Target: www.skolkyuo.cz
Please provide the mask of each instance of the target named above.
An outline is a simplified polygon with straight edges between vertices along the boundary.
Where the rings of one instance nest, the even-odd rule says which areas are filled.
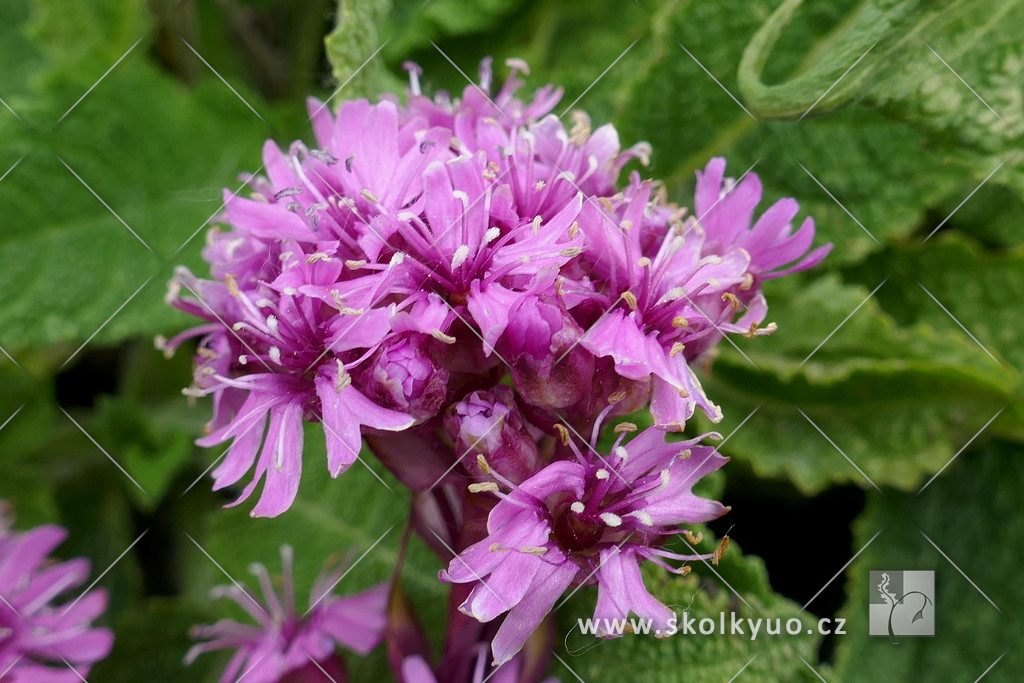
[[[652,635],[656,637],[729,635],[749,637],[752,641],[762,635],[774,637],[794,637],[802,634],[845,635],[845,618],[819,618],[817,623],[809,626],[802,620],[794,617],[787,619],[768,617],[739,617],[736,612],[719,613],[718,618],[708,616],[697,618],[684,611],[682,615],[670,617],[663,627],[655,627],[651,619],[632,618],[628,619],[577,619],[577,626],[584,635],[606,636],[633,635]]]

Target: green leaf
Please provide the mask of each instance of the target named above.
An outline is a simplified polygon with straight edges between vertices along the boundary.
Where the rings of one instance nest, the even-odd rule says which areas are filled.
[[[728,174],[736,179],[751,169],[760,176],[765,188],[764,207],[785,195],[797,198],[804,214],[815,217],[819,243],[829,241],[837,245],[827,263],[856,262],[879,248],[879,244],[903,238],[918,227],[930,206],[961,187],[964,171],[944,165],[942,157],[925,148],[925,136],[910,126],[861,107],[799,122],[764,121],[745,111],[732,97],[739,97],[736,69],[746,42],[777,2],[768,0],[751,3],[679,3],[652,18],[653,46],[643,64],[622,69],[631,76],[620,94],[617,120],[623,141],[646,139],[653,144],[652,167],[644,174],[666,181],[670,199],[691,206],[694,172],[718,154],[729,158]],[[830,45],[829,35],[837,11],[851,3],[816,5],[799,14],[787,28],[786,40],[771,54],[775,70],[786,73],[817,62]]]
[[[190,430],[188,422],[184,424],[159,425],[154,418],[155,411],[142,407],[135,403],[115,397],[101,397],[97,406],[96,422],[99,428],[91,431],[112,452],[118,454],[120,462],[145,491],[133,486],[126,489],[136,506],[146,512],[152,512],[163,499],[176,475],[192,460],[194,431]],[[183,410],[178,413],[187,418]]]
[[[1024,601],[1014,579],[1019,574],[1020,548],[1024,538],[1019,489],[1006,483],[1020,481],[1024,474],[1024,454],[1019,446],[996,442],[985,448],[969,450],[919,496],[887,490],[882,494],[870,493],[866,511],[856,524],[853,554],[878,534],[848,569],[848,601],[841,615],[847,619],[847,635],[838,639],[836,666],[844,681],[917,680],[977,680],[1000,656],[1005,655],[983,680],[1013,680],[1023,663],[1024,631],[1019,623]],[[935,570],[935,638],[900,637],[896,647],[887,639],[868,636],[869,571]]]
[[[324,42],[334,78],[343,90],[342,98],[347,99],[366,97],[373,99],[387,91],[397,91],[401,89],[401,83],[384,69],[382,59],[374,56],[390,37],[382,34],[378,29],[391,9],[392,0],[338,0],[335,18],[335,27]]]
[[[7,101],[24,120],[0,116],[0,134],[6,142],[0,161],[5,170],[17,163],[0,185],[0,200],[5,208],[5,228],[0,239],[0,290],[5,291],[5,304],[0,311],[0,342],[13,353],[28,346],[64,341],[74,342],[68,353],[95,334],[94,342],[109,342],[134,334],[149,334],[183,327],[188,320],[162,303],[162,288],[176,263],[197,264],[202,239],[192,239],[221,204],[220,189],[242,170],[256,170],[261,141],[270,130],[235,94],[212,76],[189,90],[147,61],[146,35],[144,4],[134,2],[112,21],[113,3],[78,5],[67,11],[48,3],[32,19],[32,34],[45,60],[16,64],[32,87]],[[122,55],[124,59],[103,76]]]
[[[1017,28],[1024,19],[1024,2],[1010,0],[994,5],[983,0],[961,0],[942,4],[919,18],[912,38],[905,39],[889,64],[862,93],[888,114],[914,123],[927,132],[934,147],[947,157],[964,163],[974,171],[979,181],[1005,163],[1005,168],[992,177],[992,181],[1008,183],[1019,195],[1024,194],[1024,146],[1021,141],[1024,127],[1024,37]]]
[[[387,16],[385,35],[390,37],[387,53],[406,55],[416,49],[430,47],[430,42],[445,38],[464,38],[469,34],[492,30],[502,25],[524,4],[521,0],[489,0],[473,3],[460,3],[456,0],[437,0],[431,3],[387,3],[392,11]],[[343,0],[339,4],[339,8],[348,4]]]
[[[803,117],[812,107],[818,112],[862,100],[884,110],[888,116],[912,122],[928,134],[930,145],[944,157],[965,163],[980,178],[993,174],[1004,162],[1007,166],[994,180],[1009,183],[1019,195],[1024,189],[1024,150],[1020,143],[1024,122],[1021,76],[1024,71],[1024,41],[1016,28],[1024,18],[1024,3],[1012,0],[994,5],[984,0],[949,0],[942,2],[879,0],[861,3],[827,39],[828,49],[810,66],[780,84],[764,85],[760,73],[769,57],[775,59],[776,40],[800,9],[801,0],[786,0],[752,38],[740,63],[739,86],[754,112],[771,117]]]
[[[699,680],[730,680],[742,670],[743,681],[818,681],[812,667],[827,676],[827,667],[817,664],[818,639],[815,618],[794,603],[771,591],[764,564],[758,557],[742,555],[734,544],[717,567],[694,561],[692,574],[680,578],[650,564],[644,566],[645,583],[652,594],[676,612],[678,632],[664,639],[638,634],[605,641],[580,633],[577,620],[592,616],[595,597],[593,588],[582,588],[559,613],[560,632],[566,634],[560,665],[557,660],[552,672],[564,680],[580,679],[595,683],[629,681],[639,683],[668,683]],[[709,635],[684,632],[684,614],[695,621],[694,630],[702,619],[712,619],[716,633]],[[767,635],[764,621],[754,638],[746,619],[770,621],[773,631],[778,618],[783,635]],[[786,635],[785,628],[790,619],[799,624],[798,635]],[[743,634],[730,633],[734,613],[743,628]],[[707,541],[698,550],[708,552],[715,546]],[[726,636],[717,632],[724,618]],[[682,546],[679,552],[693,552]]]
[[[909,42],[918,32],[914,26],[927,24],[932,17],[921,18],[923,3],[913,0],[879,0],[859,4],[823,41],[827,46],[814,62],[805,66],[789,79],[779,84],[767,85],[762,82],[762,73],[780,38],[802,4],[804,0],[784,0],[758,29],[745,49],[739,65],[738,85],[745,99],[758,114],[778,118],[802,116],[814,109],[820,113],[851,102],[870,82],[871,78],[884,67],[903,42]],[[855,70],[850,67],[855,63],[860,66]]]
[[[58,517],[58,508],[51,481],[41,473],[20,463],[4,463],[4,476],[0,483],[0,500],[11,506],[16,529],[26,529],[42,524],[53,523]]]
[[[996,413],[1014,402],[991,427],[1013,432],[1020,417],[1019,374],[995,363],[975,343],[958,331],[939,332],[924,324],[899,329],[866,289],[844,285],[832,276],[808,283],[803,277],[771,284],[767,298],[778,303],[770,314],[780,327],[772,336],[737,341],[741,353],[725,347],[704,384],[707,393],[720,404],[727,418],[717,426],[700,417],[700,425],[730,435],[722,450],[748,465],[758,476],[787,477],[804,493],[813,494],[834,483],[852,482],[864,487],[887,484],[907,489],[921,485],[924,475],[937,471]]]
[[[487,56],[494,57],[494,89],[500,88],[508,71],[502,64],[510,57],[525,60],[533,71],[520,95],[528,99],[534,90],[548,83],[565,89],[564,97],[553,113],[564,117],[569,104],[590,114],[596,126],[610,120],[624,83],[640,67],[649,49],[651,3],[623,3],[612,0],[596,0],[592,2],[525,3],[521,0],[490,0],[470,5],[452,0],[435,0],[421,4],[398,4],[381,34],[392,36],[384,52],[396,68],[404,60],[416,61],[425,71],[421,79],[425,93],[446,90],[454,96],[478,79],[478,63]]]
[[[1011,376],[1024,366],[1024,335],[1016,302],[1017,292],[1024,291],[1024,247],[991,253],[983,250],[978,243],[963,234],[954,231],[938,234],[922,247],[915,245],[900,246],[847,272],[851,279],[867,282],[883,273],[890,275],[890,282],[877,294],[883,306],[903,325],[925,322],[939,329],[966,335],[960,326],[977,339],[976,348],[982,347],[995,356],[996,360],[989,359],[989,364],[1003,363]],[[965,226],[976,223],[960,223]]]
[[[168,598],[148,598],[117,615],[111,625],[115,632],[114,648],[108,657],[96,665],[90,674],[90,678],[117,683],[144,680],[159,681],[186,680],[210,683],[216,681],[220,673],[215,655],[203,655],[186,669],[183,664],[183,657],[193,642],[189,638],[189,630],[193,625],[214,622],[217,613],[209,602],[192,603]]]
[[[0,395],[0,463],[9,464],[46,441],[49,435],[47,431],[55,413],[49,389],[44,381],[39,379],[25,367],[14,366],[6,357],[0,355],[0,384],[3,388]]]

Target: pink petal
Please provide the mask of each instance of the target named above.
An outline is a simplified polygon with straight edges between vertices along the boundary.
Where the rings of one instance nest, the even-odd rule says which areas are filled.
[[[533,576],[525,597],[509,613],[495,635],[492,644],[492,649],[495,665],[500,665],[508,661],[521,650],[527,640],[551,610],[557,600],[572,582],[578,572],[577,566],[569,560],[563,563],[544,563],[540,570]]]
[[[267,468],[265,485],[259,500],[250,513],[254,517],[275,517],[289,508],[297,495],[301,476],[303,435],[303,408],[301,403],[293,402],[272,411],[267,437],[260,458]]]
[[[612,547],[601,550],[601,561],[598,571],[598,599],[594,614],[594,618],[600,621],[627,618],[631,612],[643,619],[651,619],[653,628],[664,632],[668,630],[669,621],[674,615],[673,611],[651,596],[644,585],[636,556],[629,552],[624,552],[617,547]]]

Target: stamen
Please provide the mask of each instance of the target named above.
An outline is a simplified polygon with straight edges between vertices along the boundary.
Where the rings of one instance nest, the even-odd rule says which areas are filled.
[[[275,200],[280,200],[286,197],[297,195],[302,193],[304,191],[302,189],[295,187],[291,188],[286,188],[279,191],[274,195]]]
[[[638,426],[636,424],[629,422],[622,422],[615,426],[613,430],[614,433],[630,433],[638,431]]]
[[[410,93],[413,95],[419,95],[421,94],[419,82],[419,77],[422,73],[421,67],[417,64],[411,61],[407,61],[402,64],[402,68],[408,73],[410,81]]]
[[[673,357],[685,349],[685,344],[679,342],[675,342],[671,348],[669,355]]]
[[[508,68],[522,72],[526,76],[530,76],[530,70],[527,62],[519,58],[507,58],[504,63]]]
[[[431,331],[431,336],[440,341],[446,344],[453,344],[457,341],[455,337],[446,334],[437,329]]]
[[[609,512],[604,512],[599,515],[600,519],[608,526],[613,528],[621,526],[623,520],[619,516],[613,513]]]
[[[721,559],[725,556],[730,540],[729,535],[724,535],[712,556],[712,565],[718,565]]]
[[[697,545],[702,542],[703,538],[703,533],[699,531],[696,535],[690,530],[686,529],[688,530],[684,530],[684,535],[689,543],[693,545]]]
[[[494,482],[484,482],[480,483],[469,484],[468,489],[470,493],[491,492],[495,492],[499,490],[498,485]]]
[[[520,551],[524,553],[533,555],[538,556],[544,555],[550,549],[543,547],[528,546],[520,548]]]
[[[281,351],[279,347],[275,346],[271,346],[268,353],[270,357],[273,362],[279,365],[281,364]]]
[[[559,434],[561,443],[565,446],[569,445],[570,437],[568,429],[564,425],[560,424],[554,424],[553,427]]]
[[[579,501],[574,501],[570,506],[571,511],[577,514],[581,514],[585,511],[585,506],[583,502]]]
[[[378,198],[368,189],[364,189],[360,191],[360,195],[365,199],[370,202],[374,204],[378,204],[379,202]]]
[[[650,527],[655,525],[650,514],[644,510],[637,510],[624,515],[628,517],[634,517],[644,525]]]
[[[477,454],[477,463],[479,468],[484,475],[490,475],[492,471],[486,459],[483,454]]]
[[[610,474],[607,469],[602,468],[598,469],[595,475],[598,480],[605,480],[609,478]]]
[[[341,359],[336,359],[337,369],[338,374],[335,385],[336,393],[339,393],[352,384],[352,379],[345,369]]]
[[[571,114],[573,124],[570,130],[570,141],[577,146],[582,146],[591,137],[591,123],[589,118],[584,112],[573,110]]]
[[[467,260],[469,253],[469,249],[468,245],[461,245],[456,250],[452,258],[451,267],[453,270],[459,267]]]
[[[660,481],[659,488],[667,487],[669,483],[671,478],[670,472],[667,468],[660,471],[659,476]]]

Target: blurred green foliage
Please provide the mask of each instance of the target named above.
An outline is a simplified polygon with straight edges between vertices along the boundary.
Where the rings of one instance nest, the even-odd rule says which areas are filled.
[[[225,606],[207,601],[208,589],[258,561],[276,570],[280,543],[295,545],[300,601],[331,554],[357,563],[341,588],[357,590],[390,577],[408,507],[397,484],[368,460],[334,482],[324,472],[322,443],[311,433],[300,499],[286,516],[255,521],[210,490],[205,472],[219,454],[194,448],[209,406],[191,406],[178,390],[190,381],[187,353],[168,361],[151,349],[151,336],[179,331],[190,322],[162,303],[164,284],[178,263],[200,269],[203,234],[239,174],[258,171],[261,141],[307,138],[304,96],[369,97],[401,87],[404,60],[421,64],[424,88],[459,93],[484,56],[527,59],[533,88],[552,81],[566,90],[558,115],[571,106],[615,123],[625,146],[643,138],[654,145],[653,165],[640,173],[663,179],[671,199],[687,205],[696,168],[723,154],[734,177],[752,168],[762,179],[767,202],[793,195],[836,249],[821,268],[766,286],[776,335],[724,345],[703,376],[709,395],[723,407],[731,497],[769,490],[790,501],[851,484],[868,493],[848,554],[825,568],[814,536],[846,533],[847,518],[820,520],[807,537],[777,529],[778,565],[734,553],[714,572],[699,563],[685,580],[650,574],[655,594],[699,613],[735,610],[811,620],[815,616],[770,589],[769,578],[821,569],[831,576],[881,528],[885,531],[845,570],[847,634],[820,651],[818,638],[769,641],[624,638],[580,653],[579,633],[560,645],[553,671],[565,680],[727,680],[746,666],[741,680],[816,680],[812,667],[830,680],[974,679],[1006,651],[986,680],[1002,680],[1019,666],[1019,598],[1011,582],[1020,560],[1020,445],[1024,432],[1020,368],[1024,363],[1018,296],[1024,289],[1023,2],[852,0],[824,3],[770,0],[707,2],[455,2],[230,0],[225,2],[8,0],[0,8],[0,202],[4,208],[0,238],[0,496],[15,503],[20,527],[56,521],[72,531],[60,553],[88,555],[113,599],[105,621],[119,631],[114,655],[95,670],[96,680],[181,680],[187,624],[219,618]],[[866,637],[867,571],[879,569],[937,569],[938,636],[894,646]],[[403,584],[433,636],[439,632],[445,609],[432,555],[415,541],[402,571]],[[350,663],[355,681],[387,677],[384,654]],[[563,631],[592,608],[593,593],[585,588],[562,610]],[[187,672],[189,680],[214,680],[219,659],[207,655]],[[754,606],[737,603],[723,579]],[[993,609],[967,577],[1002,609]]]

